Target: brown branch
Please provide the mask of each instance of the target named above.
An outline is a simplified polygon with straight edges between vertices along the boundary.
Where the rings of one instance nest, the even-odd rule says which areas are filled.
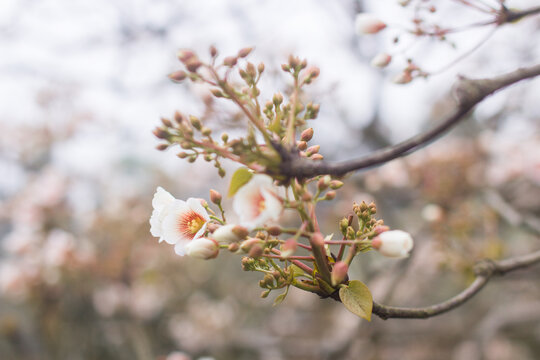
[[[297,154],[288,152],[285,148],[278,149],[283,159],[279,170],[280,174],[289,177],[303,178],[326,174],[339,176],[354,171],[382,164],[399,157],[409,154],[437,138],[464,119],[469,112],[473,108],[485,98],[495,92],[522,80],[536,77],[540,75],[540,64],[526,68],[522,68],[490,79],[468,79],[461,76],[454,88],[454,95],[457,102],[456,108],[452,114],[435,127],[395,145],[378,150],[360,158],[339,162],[313,161],[301,157]]]
[[[540,13],[540,6],[539,6],[521,11],[509,10],[511,9],[504,8],[505,11],[502,14],[502,15],[499,20],[499,24],[515,22],[525,17],[538,14]]]
[[[415,308],[395,307],[383,305],[375,302],[373,304],[373,313],[383,319],[394,318],[409,318],[422,319],[432,317],[449,311],[461,305],[470,299],[484,287],[493,276],[502,276],[509,272],[531,266],[540,263],[540,250],[530,254],[499,261],[486,260],[481,262],[476,265],[475,270],[476,277],[472,284],[460,293],[450,299],[438,304],[421,308]]]

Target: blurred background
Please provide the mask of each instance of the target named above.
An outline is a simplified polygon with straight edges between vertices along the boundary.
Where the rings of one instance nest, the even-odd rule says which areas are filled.
[[[213,262],[182,258],[149,234],[150,203],[156,186],[162,186],[178,198],[207,197],[209,187],[226,193],[227,179],[220,179],[212,165],[200,161],[192,165],[176,157],[175,149],[159,153],[151,130],[176,110],[202,116],[210,107],[216,115],[225,104],[212,100],[204,86],[172,83],[166,75],[181,68],[175,55],[179,48],[192,48],[205,58],[211,44],[225,56],[235,54],[241,47],[256,46],[250,60],[267,64],[263,96],[286,90],[289,84],[279,67],[292,52],[322,69],[320,77],[305,95],[322,105],[319,118],[310,124],[316,130],[314,139],[327,159],[347,159],[399,141],[435,124],[451,108],[450,91],[457,74],[487,78],[540,60],[540,16],[535,16],[501,28],[473,54],[438,75],[403,86],[391,83],[410,57],[428,71],[440,70],[484,39],[489,29],[480,28],[451,36],[452,43],[400,37],[400,44],[393,44],[395,37],[411,26],[413,11],[393,0],[204,1],[144,0],[2,0],[0,7],[0,345],[0,359],[224,359],[540,359],[540,269],[536,267],[495,279],[478,295],[459,309],[428,320],[360,320],[338,303],[293,289],[281,306],[272,307],[272,299],[259,299],[258,274],[242,272],[239,257],[224,252]],[[351,211],[353,201],[375,201],[387,226],[412,232],[417,245],[409,260],[390,260],[371,253],[358,257],[350,276],[368,284],[379,302],[403,306],[424,306],[447,299],[463,289],[472,279],[472,264],[486,257],[498,259],[538,249],[540,202],[540,80],[523,82],[488,99],[464,122],[440,140],[410,156],[349,177],[333,203],[320,209],[321,226],[327,234],[339,232],[338,220]],[[490,18],[458,1],[422,1],[439,7],[431,19],[443,26],[458,26]],[[354,17],[360,11],[373,12],[392,27],[378,35],[359,37],[354,32]],[[383,51],[395,54],[392,64],[383,71],[368,66],[372,57]],[[525,8],[537,5],[537,0],[506,1],[509,8]],[[242,129],[241,121],[230,121],[233,133]],[[472,1],[496,6],[497,1]]]

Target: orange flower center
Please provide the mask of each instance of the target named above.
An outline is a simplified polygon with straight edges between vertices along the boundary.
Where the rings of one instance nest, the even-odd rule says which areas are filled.
[[[180,233],[181,232],[188,237],[192,239],[197,233],[204,225],[206,221],[203,217],[194,211],[191,211],[187,214],[186,214],[180,219],[178,225]]]

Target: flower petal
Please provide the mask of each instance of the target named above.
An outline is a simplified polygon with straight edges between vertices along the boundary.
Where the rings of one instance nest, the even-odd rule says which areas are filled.
[[[194,198],[188,198],[187,201],[187,205],[195,212],[203,217],[206,221],[207,221],[211,220],[206,210],[202,205],[200,199]]]
[[[176,199],[168,192],[161,187],[157,187],[157,188],[152,201],[152,205],[154,209],[159,211]]]
[[[179,242],[175,244],[174,249],[175,253],[180,256],[185,256],[186,254],[186,248],[185,250],[186,243],[184,242]]]
[[[162,231],[161,235],[166,242],[170,244],[175,244],[180,241],[188,241],[192,239],[186,236],[181,230],[180,226],[180,222],[184,216],[186,216],[191,210],[185,201],[175,199],[174,202],[169,205],[167,209],[167,213],[162,223]]]

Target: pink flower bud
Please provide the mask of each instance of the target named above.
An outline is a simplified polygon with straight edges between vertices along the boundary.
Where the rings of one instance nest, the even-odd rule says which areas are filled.
[[[413,240],[410,234],[404,231],[400,230],[393,230],[391,231],[386,231],[374,238],[371,245],[383,255],[389,257],[403,258],[408,256],[413,247]]]
[[[392,58],[389,54],[384,53],[380,53],[373,58],[370,64],[374,67],[384,68],[385,67],[391,62]]]
[[[283,258],[287,258],[291,256],[296,251],[297,247],[297,240],[293,238],[289,238],[281,247],[281,257]]]
[[[332,286],[336,286],[341,283],[346,279],[348,271],[348,266],[345,262],[341,261],[337,261],[334,265],[332,270],[331,277]]]
[[[185,245],[186,255],[192,257],[202,259],[212,259],[217,257],[219,252],[219,245],[216,240],[201,237],[191,241]]]
[[[365,13],[361,13],[357,15],[355,22],[355,28],[358,35],[367,34],[373,34],[377,33],[385,28],[386,24],[371,14]]]
[[[210,189],[209,194],[210,192],[210,200],[215,204],[220,204],[222,199],[222,195],[217,191],[213,189]]]

